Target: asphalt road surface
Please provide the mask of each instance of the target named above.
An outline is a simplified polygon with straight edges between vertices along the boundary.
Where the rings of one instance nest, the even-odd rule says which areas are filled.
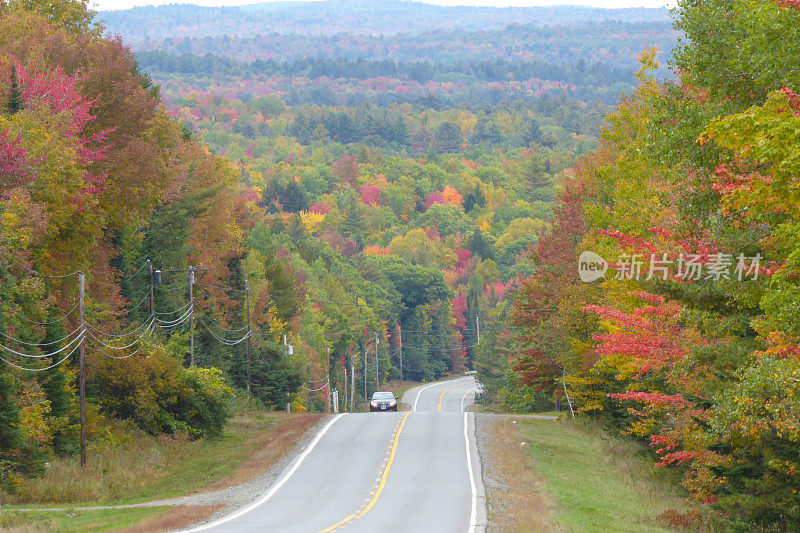
[[[474,415],[464,410],[473,400],[477,387],[472,376],[454,380],[434,383],[409,390],[402,398],[410,411],[394,413],[364,413],[337,415],[330,420],[278,478],[275,484],[258,500],[226,516],[190,531],[243,532],[269,531],[293,533],[359,532],[363,533],[442,532],[469,533],[483,531],[486,520],[485,499],[475,438]]]

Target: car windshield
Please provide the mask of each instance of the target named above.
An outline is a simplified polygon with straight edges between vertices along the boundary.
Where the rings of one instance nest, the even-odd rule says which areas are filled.
[[[392,400],[395,398],[394,397],[393,393],[389,392],[375,392],[373,395],[372,399],[375,400]]]

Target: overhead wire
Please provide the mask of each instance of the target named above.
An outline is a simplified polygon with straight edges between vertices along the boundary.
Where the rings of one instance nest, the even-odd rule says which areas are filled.
[[[155,323],[155,319],[153,316],[147,323],[146,321],[147,326],[140,336],[135,339],[130,343],[124,346],[116,346],[108,344],[94,336],[91,330],[87,330],[88,336],[101,345],[108,349],[121,350],[129,349],[137,343],[141,341],[145,336],[150,334],[152,330],[153,324]]]
[[[131,307],[124,310],[126,314],[129,314],[143,305],[145,301],[149,300],[149,291],[138,303]]]
[[[182,316],[174,320],[167,320],[165,321],[155,317],[155,320],[161,328],[167,327],[171,327],[174,325],[178,325],[186,320],[194,310],[194,306],[190,304]]]
[[[74,330],[63,337],[57,340],[48,342],[29,342],[17,339],[4,333],[0,330],[0,335],[13,342],[18,344],[22,344],[30,346],[48,346],[58,344],[68,339],[81,330],[80,326]]]
[[[329,386],[328,385],[326,382],[326,384],[316,389],[311,389],[301,384],[301,388],[309,392],[317,392],[322,390]]]
[[[82,329],[81,334],[61,348],[53,352],[46,354],[40,355],[28,354],[14,350],[5,346],[0,343],[0,349],[7,351],[21,357],[35,359],[40,359],[50,357],[57,355],[62,352],[69,348],[75,341],[79,341],[83,339],[86,331]]]
[[[135,355],[144,348],[145,345],[140,343],[140,345],[137,349],[130,353],[125,355],[119,356],[111,355],[104,351],[101,347],[96,344],[97,340],[93,337],[90,336],[90,342],[94,343],[94,348],[98,351],[103,355],[109,358],[114,359],[127,359]],[[146,336],[151,336],[155,328],[153,327],[141,337],[138,341],[140,341]]]
[[[91,324],[87,323],[87,327],[93,332],[99,335],[112,338],[116,338],[127,337],[134,334],[138,333],[150,320],[156,318],[151,315],[147,321],[143,322],[133,329],[127,332],[117,334],[115,333],[110,333],[103,331],[99,329],[95,326]]]
[[[40,372],[52,369],[60,365],[70,357],[81,344],[78,344],[63,358],[57,362],[43,368],[34,369],[20,366],[0,356],[0,360],[13,367],[24,371],[35,372]]]
[[[38,325],[44,326],[53,325],[60,322],[64,320],[70,316],[78,309],[79,305],[76,303],[74,307],[69,311],[65,314],[57,318],[50,321],[40,322],[29,318],[23,313],[18,313],[13,316],[15,317],[19,317],[28,322],[33,324]],[[7,305],[11,305],[10,303],[0,298],[0,301]]]
[[[10,255],[6,258],[9,259],[18,266],[26,270],[33,275],[49,279],[62,279],[74,276],[81,273],[77,271],[60,275],[50,275],[44,274],[35,270],[28,265],[22,263]]]
[[[245,330],[250,327],[246,325],[239,328],[225,328],[220,325],[212,319],[204,316],[203,320],[209,321],[213,325],[219,329],[226,332],[237,333]]]
[[[110,283],[97,280],[92,280],[90,277],[89,280],[92,284],[105,286],[108,287],[115,287],[119,286],[122,282],[131,280],[137,275],[141,272],[148,263],[145,262],[134,272],[130,274],[122,276],[120,279]]]
[[[156,311],[154,314],[156,315],[163,316],[175,314],[180,313],[187,309],[192,303],[192,301],[188,302],[180,308],[176,310],[163,312]]]
[[[233,340],[225,339],[217,335],[207,324],[201,317],[198,321],[200,322],[213,337],[223,344],[229,346],[233,346],[237,345],[245,340],[251,336],[249,330],[244,336],[237,340]]]

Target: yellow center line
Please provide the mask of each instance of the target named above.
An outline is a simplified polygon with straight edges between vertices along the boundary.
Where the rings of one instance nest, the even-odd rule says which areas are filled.
[[[384,488],[392,465],[394,460],[402,430],[407,419],[411,412],[409,410],[401,419],[396,435],[392,445],[390,456],[384,469],[378,486],[372,497],[367,505],[361,510],[352,514],[343,520],[325,529],[317,533],[328,533],[346,524],[351,521],[361,517],[367,513],[375,504],[379,498]]]
[[[461,383],[454,385],[453,385],[445,389],[441,394],[438,403],[438,412],[442,412],[442,405],[445,394],[447,392],[452,389],[456,387],[472,384],[473,383],[467,382],[463,382],[465,383]]]

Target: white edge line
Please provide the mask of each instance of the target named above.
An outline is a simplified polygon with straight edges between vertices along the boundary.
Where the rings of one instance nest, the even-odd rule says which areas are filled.
[[[289,479],[303,462],[310,453],[333,424],[337,422],[345,414],[338,414],[322,428],[311,442],[297,459],[291,469],[286,473],[282,479],[273,485],[267,493],[257,500],[227,516],[214,521],[189,530],[181,530],[185,533],[192,533],[207,530],[221,525],[237,518],[253,510],[268,501]]]
[[[427,389],[434,386],[441,384],[441,382],[437,382],[422,387],[418,392],[415,400],[414,405],[412,410],[415,411],[417,410],[417,405],[420,398],[422,392]]]
[[[451,383],[462,381],[469,378],[463,377],[457,379],[442,381],[438,381],[427,385],[420,388],[415,399],[412,411],[416,411],[418,402],[420,398],[422,392],[427,389],[435,386],[440,385],[453,384]]]
[[[475,530],[477,518],[477,491],[472,464],[472,460],[468,432],[468,413],[464,411],[464,434],[466,449],[466,455],[471,491],[471,507],[469,523],[467,531],[469,533],[473,533]]]
[[[476,388],[472,388],[474,389],[468,389],[464,394],[462,397],[461,406],[461,411],[465,413],[465,401],[469,393],[474,393],[478,391],[480,389]]]

